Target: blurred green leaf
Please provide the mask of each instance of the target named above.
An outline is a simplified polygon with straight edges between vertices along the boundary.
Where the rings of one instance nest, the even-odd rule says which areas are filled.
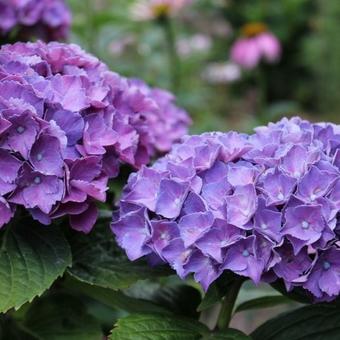
[[[200,292],[196,289],[190,286],[186,285],[177,285],[173,286],[164,287],[156,291],[151,300],[162,306],[163,306],[176,315],[180,315],[188,317],[197,318],[198,316],[197,308],[201,301],[201,296]]]
[[[321,340],[325,339],[330,340],[336,340],[340,339],[340,309],[339,305],[331,304],[317,304],[300,308],[291,312],[285,313],[275,318],[268,321],[262,325],[251,334],[251,337],[255,340],[295,340],[300,339],[317,340]]]
[[[286,288],[282,280],[278,280],[271,284],[272,287],[278,291],[283,295],[293,300],[304,304],[308,304],[313,303],[313,298],[311,294],[307,291],[301,287],[297,287],[293,288],[290,292],[287,292]]]
[[[212,283],[214,284],[211,284],[208,290],[205,294],[202,301],[198,307],[197,310],[200,312],[205,310],[211,307],[215,304],[221,301],[221,300],[225,293],[218,287],[216,283]]]
[[[158,305],[150,301],[143,299],[134,298],[126,295],[123,292],[92,285],[81,282],[71,278],[67,278],[66,282],[63,283],[64,287],[70,290],[75,294],[83,294],[104,304],[114,309],[122,310],[131,313],[152,313],[169,314],[172,312],[166,308],[166,306]]]
[[[296,102],[292,101],[278,101],[268,106],[267,110],[268,120],[276,120],[280,119],[284,116],[286,117],[294,115],[296,115],[296,111],[297,112],[301,111],[301,107]]]
[[[103,336],[98,321],[87,313],[85,306],[82,302],[73,296],[61,294],[54,294],[52,295],[48,295],[35,301],[30,307],[27,312],[24,324],[29,330],[38,335],[40,340],[101,340]]]
[[[143,340],[195,340],[200,339],[203,335],[208,333],[208,329],[202,324],[194,320],[183,318],[154,315],[135,314],[126,317],[119,320],[118,321],[109,338],[111,340],[130,340],[134,339]]]
[[[69,236],[73,257],[73,266],[67,271],[77,279],[86,283],[116,290],[126,288],[138,280],[149,278],[155,278],[168,275],[171,271],[166,268],[156,267],[153,268],[142,261],[136,261],[132,262],[128,259],[120,248],[116,244],[112,233],[108,225],[99,225],[95,226],[94,230],[88,235],[81,235],[75,232]]]
[[[5,312],[13,307],[17,309],[25,303],[32,300],[36,296],[41,295],[61,275],[71,263],[71,253],[69,245],[58,226],[52,226],[48,227],[39,225],[30,220],[21,220],[12,223],[2,230],[0,236],[0,266],[1,270],[0,285],[0,312]]]
[[[221,340],[251,340],[251,338],[242,332],[238,330],[230,328],[222,331],[216,332],[215,332],[203,337],[202,340],[214,340],[212,339]]]
[[[34,334],[19,323],[18,323],[10,317],[6,315],[1,315],[0,318],[0,339],[7,340],[40,340],[37,335]]]
[[[202,301],[198,307],[197,309],[198,311],[202,311],[207,309],[211,307],[215,304],[219,302],[221,302],[221,300],[226,294],[228,290],[233,283],[235,279],[240,279],[240,277],[228,271],[225,271],[216,281],[211,284],[208,290],[205,294]]]
[[[259,309],[272,307],[283,304],[291,303],[291,301],[288,297],[279,295],[275,296],[266,296],[250,300],[247,301],[238,305],[235,311],[235,313],[247,310]]]

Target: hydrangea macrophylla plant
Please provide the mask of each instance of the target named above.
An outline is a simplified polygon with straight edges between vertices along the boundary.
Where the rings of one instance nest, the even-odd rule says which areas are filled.
[[[48,225],[52,219],[69,214],[71,225],[74,229],[89,232],[96,221],[97,213],[95,201],[105,201],[108,180],[118,175],[120,164],[124,163],[136,168],[148,163],[156,153],[167,151],[173,142],[185,134],[190,120],[185,111],[174,105],[174,97],[166,91],[151,88],[141,81],[127,79],[112,72],[96,58],[86,53],[75,45],[36,42],[5,45],[0,50],[0,227],[9,222],[17,207],[25,207],[37,221]]]
[[[339,245],[340,177],[340,126],[324,123],[313,124],[299,118],[285,119],[256,129],[253,135],[214,132],[184,138],[182,143],[175,145],[170,153],[150,167],[144,167],[138,172],[131,175],[121,198],[119,216],[113,219],[112,229],[120,246],[124,248],[131,261],[146,255],[153,264],[168,262],[182,279],[192,272],[195,278],[205,289],[226,270],[251,279],[256,283],[263,281],[271,282],[282,278],[288,291],[297,286],[306,289],[318,300],[333,300],[340,292],[340,252]]]
[[[23,1],[13,0],[0,0],[0,38],[3,37],[9,36],[13,30],[18,30],[20,40],[28,40],[34,36],[47,41],[64,39],[67,37],[71,22],[71,13],[64,0],[27,0]]]
[[[273,33],[269,32],[264,24],[260,23],[252,23],[244,26],[242,30],[242,37],[236,40],[231,49],[231,60],[246,69],[253,69],[263,60],[269,63],[273,63],[279,59],[281,52],[281,45],[279,40]]]

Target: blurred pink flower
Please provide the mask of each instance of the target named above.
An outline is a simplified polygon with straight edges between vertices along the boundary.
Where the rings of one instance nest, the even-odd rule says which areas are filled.
[[[186,6],[190,4],[193,0],[137,0],[131,8],[131,17],[135,20],[140,21],[144,21],[153,20],[165,16],[171,16],[176,15],[180,11]]]
[[[256,23],[246,25],[242,30],[244,37],[237,39],[231,48],[231,60],[246,69],[252,69],[256,67],[262,59],[267,62],[272,63],[278,60],[281,54],[281,45],[279,39],[272,33],[266,30],[266,25]]]
[[[280,42],[277,37],[273,34],[269,32],[265,32],[263,33],[257,37],[257,43],[261,52],[265,59],[269,62],[274,62],[278,60],[281,54],[281,46]]]

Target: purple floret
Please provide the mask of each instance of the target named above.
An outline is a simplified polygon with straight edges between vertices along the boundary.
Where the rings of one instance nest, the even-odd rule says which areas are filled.
[[[0,37],[9,37],[15,32],[17,36],[18,40],[29,40],[33,38],[39,38],[46,41],[59,40],[66,39],[69,33],[71,22],[71,13],[65,1],[66,0],[0,0]]]
[[[287,290],[302,287],[312,294],[317,301],[328,301],[337,297],[340,292],[339,242],[340,228],[340,126],[328,123],[313,124],[300,118],[284,119],[277,123],[257,128],[252,135],[216,132],[183,138],[182,142],[173,146],[172,151],[149,168],[145,167],[131,176],[122,196],[120,204],[120,214],[115,217],[112,227],[118,242],[125,250],[131,261],[146,255],[152,263],[168,262],[182,279],[192,272],[205,290],[226,270],[251,279],[256,283],[283,280]],[[130,224],[126,220],[137,214],[139,219]]]
[[[112,72],[96,58],[86,53],[76,45],[36,42],[38,43],[19,43],[3,46],[0,50],[0,208],[1,212],[0,227],[9,222],[17,207],[24,207],[41,223],[48,224],[54,219],[68,214],[72,228],[89,233],[97,218],[96,201],[105,202],[108,180],[118,176],[121,164],[126,164],[136,169],[148,163],[153,157],[170,149],[171,145],[186,133],[190,120],[186,112],[176,106],[174,97],[166,91],[151,88],[141,81],[127,79]],[[186,190],[180,183],[174,192],[167,191],[167,183],[163,180],[164,194],[169,200],[181,190]],[[157,209],[170,209],[160,204]],[[175,214],[175,208],[171,209],[168,214]],[[142,187],[140,196],[145,192]]]

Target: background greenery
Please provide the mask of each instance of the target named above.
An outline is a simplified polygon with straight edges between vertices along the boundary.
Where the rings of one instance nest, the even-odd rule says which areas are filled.
[[[249,132],[254,126],[285,116],[298,114],[313,120],[324,120],[340,123],[340,62],[340,38],[338,25],[340,21],[340,2],[336,0],[195,0],[193,5],[171,21],[176,43],[186,52],[179,50],[179,64],[170,63],[172,49],[163,26],[158,22],[135,22],[128,11],[133,0],[68,0],[74,15],[71,40],[105,61],[111,69],[126,76],[143,78],[150,84],[175,91],[179,104],[186,108],[193,118],[192,132],[235,129]],[[65,220],[49,228],[35,224],[24,216],[0,231],[0,313],[0,339],[86,339],[103,339],[116,325],[110,339],[128,340],[249,339],[246,335],[231,328],[211,333],[208,329],[215,326],[221,300],[229,291],[234,279],[223,275],[205,294],[193,280],[181,281],[168,267],[151,268],[142,261],[130,262],[116,245],[108,226],[111,212],[106,211],[91,234],[86,236],[70,230]],[[249,282],[245,282],[237,299],[231,326],[242,330],[256,340],[277,339],[339,339],[340,308],[338,304],[300,306],[310,301],[296,292],[287,297],[267,285],[255,287]],[[251,21],[263,21],[279,38],[283,46],[282,57],[278,63],[271,65],[262,64],[253,71],[243,71],[239,79],[233,82],[213,83],[206,78],[206,71],[213,63],[228,63],[230,46],[238,36],[241,26]],[[269,321],[257,329],[261,323],[283,311],[289,312]],[[114,189],[121,184],[117,179]]]
[[[195,0],[193,5],[172,21],[177,41],[190,47],[190,39],[199,35],[209,41],[210,48],[193,48],[184,56],[180,56],[180,85],[174,89],[181,105],[189,111],[193,118],[192,132],[235,129],[247,132],[260,123],[278,119],[282,116],[299,114],[313,120],[329,120],[340,123],[340,98],[338,94],[340,86],[340,39],[338,27],[340,19],[340,3],[336,0],[289,0],[281,1],[259,0]],[[129,9],[134,0],[69,0],[74,14],[72,41],[77,42],[106,62],[113,70],[128,76],[143,78],[151,84],[171,89],[171,78],[172,68],[168,61],[169,47],[162,26],[154,22],[137,22],[132,20]],[[272,65],[262,65],[254,71],[242,72],[240,79],[232,83],[212,84],[204,78],[204,71],[212,63],[223,63],[229,61],[229,50],[232,43],[238,36],[241,26],[252,21],[260,21],[266,23],[270,30],[278,36],[283,46],[283,52],[280,62]],[[260,84],[258,74],[262,73],[262,79]],[[261,98],[266,100],[260,104]]]

